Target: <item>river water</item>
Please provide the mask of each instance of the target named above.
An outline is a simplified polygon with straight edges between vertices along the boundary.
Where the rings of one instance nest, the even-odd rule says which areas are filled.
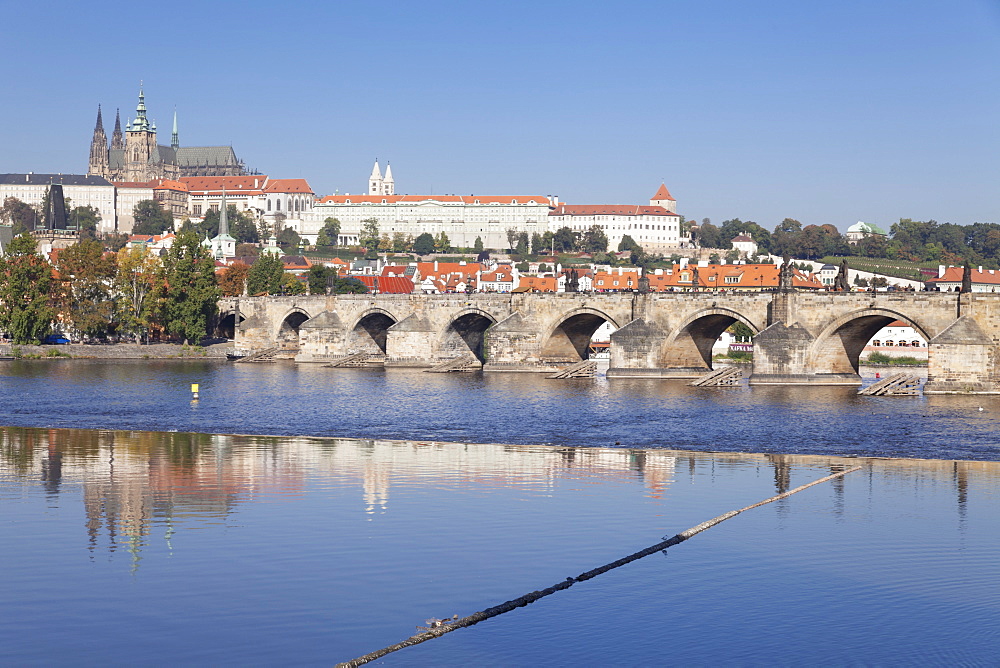
[[[988,397],[864,398],[849,388],[690,388],[676,381],[551,381],[529,374],[462,375],[170,361],[106,363],[75,360],[15,362],[0,368],[0,393],[7,427],[0,429],[0,611],[0,665],[152,665],[328,665],[400,641],[428,619],[470,614],[622,557],[710,518],[858,463],[864,469],[739,516],[689,541],[500,617],[386,657],[389,665],[781,664],[849,663],[994,665],[1000,653],[1000,449],[994,439],[1000,402]],[[200,400],[191,401],[190,383],[200,383]]]

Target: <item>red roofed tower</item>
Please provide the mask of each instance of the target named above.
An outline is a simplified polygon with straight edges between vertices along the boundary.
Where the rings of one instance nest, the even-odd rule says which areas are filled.
[[[676,213],[676,200],[672,197],[665,184],[661,184],[661,185],[654,195],[650,200],[650,206],[660,206],[672,213]]]

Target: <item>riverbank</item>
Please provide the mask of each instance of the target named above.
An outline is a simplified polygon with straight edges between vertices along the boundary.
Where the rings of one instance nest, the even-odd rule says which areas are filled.
[[[6,346],[14,357],[22,359],[56,359],[61,358],[84,359],[116,359],[127,360],[150,359],[199,359],[226,360],[226,354],[234,349],[231,341],[220,341],[215,343],[198,346],[166,343],[146,344],[74,344],[52,345],[12,345]]]

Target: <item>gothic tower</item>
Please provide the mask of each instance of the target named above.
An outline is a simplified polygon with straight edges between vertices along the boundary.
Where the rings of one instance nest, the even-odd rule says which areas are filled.
[[[383,195],[383,181],[379,165],[376,158],[369,180],[369,195]]]
[[[90,151],[88,170],[88,174],[100,176],[104,177],[108,175],[108,147],[107,138],[103,126],[101,107],[99,104],[96,124],[93,135]]]
[[[115,125],[111,144],[111,148],[115,150],[124,150],[125,146],[120,121],[120,110],[116,109]]]
[[[125,142],[125,166],[124,181],[141,182],[156,178],[154,160],[159,157],[156,139],[155,125],[151,125],[146,116],[146,110],[143,91],[140,87],[136,118],[127,126]]]
[[[175,107],[173,118],[173,125],[171,139],[171,147],[175,150],[179,148],[179,139],[177,121],[177,113]]]
[[[382,195],[394,195],[394,181],[391,170],[391,166],[387,161],[387,168],[383,182]]]

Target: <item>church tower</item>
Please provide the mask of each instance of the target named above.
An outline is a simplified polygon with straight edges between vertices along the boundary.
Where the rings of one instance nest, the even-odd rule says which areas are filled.
[[[676,200],[672,197],[664,183],[661,183],[661,185],[654,195],[650,200],[650,206],[660,206],[672,213],[676,213]]]
[[[179,147],[179,139],[177,121],[177,113],[175,107],[173,118],[173,124],[171,138],[171,147],[176,151]]]
[[[124,150],[125,146],[120,121],[120,110],[116,109],[115,125],[112,138],[111,147],[114,150]]]
[[[108,175],[108,166],[109,162],[107,138],[103,126],[101,106],[99,105],[96,123],[91,144],[88,170],[88,174],[100,176],[104,177]]]
[[[391,169],[391,165],[387,162],[387,168],[383,182],[382,195],[394,195],[394,182]]]
[[[369,195],[383,195],[383,179],[377,159],[376,158],[369,180]]]
[[[150,124],[146,116],[146,110],[143,91],[140,87],[139,99],[136,117],[127,128],[125,143],[125,181],[142,182],[155,178],[153,162],[158,155],[155,126]]]

